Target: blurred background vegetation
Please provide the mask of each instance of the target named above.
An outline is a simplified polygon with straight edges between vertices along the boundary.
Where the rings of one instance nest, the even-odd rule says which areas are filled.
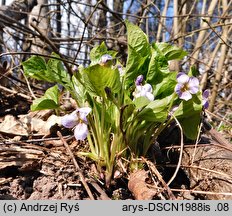
[[[181,47],[188,52],[188,56],[182,61],[170,63],[170,70],[187,72],[192,65],[198,70],[202,89],[211,89],[210,104],[207,114],[212,124],[227,137],[232,137],[232,115],[231,111],[232,85],[232,51],[231,35],[232,29],[232,1],[228,0],[134,0],[78,0],[74,1],[70,0],[65,1],[57,0],[1,0],[0,12],[0,97],[6,92],[16,91],[29,97],[37,93],[38,85],[31,80],[27,80],[23,73],[20,63],[33,54],[49,57],[52,51],[58,53],[64,61],[66,67],[73,67],[71,63],[89,65],[89,53],[92,47],[104,41],[109,49],[117,50],[119,59],[125,63],[127,54],[127,37],[123,20],[127,19],[140,26],[149,37],[150,42],[167,42]]]

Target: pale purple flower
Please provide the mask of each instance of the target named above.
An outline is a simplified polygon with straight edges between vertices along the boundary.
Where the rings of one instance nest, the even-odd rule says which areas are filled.
[[[74,128],[78,123],[78,121],[77,110],[76,110],[70,114],[68,114],[62,117],[61,119],[61,123],[64,127],[69,128]]]
[[[77,140],[83,140],[87,137],[88,133],[88,128],[87,123],[88,125],[87,116],[91,111],[91,108],[87,107],[82,107],[84,108],[79,108],[71,113],[72,114],[68,114],[62,117],[61,122],[62,125],[67,128],[74,128],[74,135]]]
[[[79,70],[77,65],[74,65],[72,69],[73,72],[77,73]]]
[[[113,57],[112,56],[108,54],[105,54],[102,56],[101,57],[99,64],[103,66],[107,64],[107,62],[111,61],[112,59],[113,61]]]
[[[196,94],[199,90],[199,80],[195,77],[190,77],[184,73],[180,72],[182,73],[178,73],[177,78],[177,82],[178,82],[176,86],[175,87],[175,91],[178,95],[180,99],[182,99],[186,101],[190,100],[192,98],[192,94]]]
[[[209,107],[209,103],[208,99],[210,92],[207,88],[203,93],[202,96],[202,104],[205,109],[207,109]]]
[[[88,133],[88,129],[87,124],[83,123],[78,123],[80,124],[77,124],[74,130],[74,135],[77,141],[78,140],[83,140],[87,137]]]
[[[125,71],[121,65],[117,65],[117,68],[119,72],[121,77],[125,75]]]
[[[135,84],[137,86],[142,84],[144,78],[143,75],[139,75],[136,79]]]
[[[147,83],[148,84],[143,85],[145,86],[140,85],[136,85],[136,88],[134,92],[133,93],[134,98],[142,97],[143,96],[147,98],[151,101],[155,100],[154,99],[154,95],[152,93],[153,89],[152,91],[152,87],[151,85]]]

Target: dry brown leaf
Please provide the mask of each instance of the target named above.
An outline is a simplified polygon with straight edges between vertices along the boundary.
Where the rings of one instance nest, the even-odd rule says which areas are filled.
[[[18,118],[15,117],[11,115],[6,115],[3,122],[1,123],[0,124],[0,132],[16,136],[28,136],[33,134],[34,135],[35,134],[39,136],[48,136],[50,133],[51,128],[55,125],[60,125],[60,119],[61,117],[55,115],[51,115],[47,120],[48,121],[44,121],[41,119],[36,117],[32,117],[29,113],[25,115],[19,115]]]
[[[148,177],[148,175],[146,171],[144,170],[139,170],[132,173],[131,172],[130,178],[128,183],[128,187],[129,189],[133,194],[136,200],[151,200],[156,193],[156,192],[158,192],[153,189],[148,188],[148,187],[145,181]]]
[[[32,118],[32,119],[27,115],[21,115],[17,118],[11,115],[6,115],[3,122],[0,125],[0,132],[8,134],[11,134],[15,136],[27,136],[36,128],[32,126],[40,127],[43,127],[44,123],[44,121],[40,119]]]

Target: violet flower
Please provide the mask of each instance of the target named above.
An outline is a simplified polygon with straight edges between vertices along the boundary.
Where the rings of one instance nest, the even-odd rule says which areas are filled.
[[[155,100],[154,99],[154,95],[152,93],[153,90],[151,85],[147,83],[148,84],[142,85],[143,77],[141,74],[140,76],[138,76],[135,82],[136,86],[136,88],[134,92],[133,93],[134,98],[142,97],[143,96],[147,98],[151,101]]]
[[[207,109],[209,107],[209,103],[208,99],[210,92],[207,88],[203,93],[202,96],[202,104],[204,109]]]
[[[186,101],[190,100],[192,98],[192,94],[196,94],[199,90],[199,80],[195,77],[190,77],[184,73],[180,72],[182,73],[178,73],[177,78],[177,82],[178,82],[176,86],[175,87],[175,91],[178,95],[180,99],[182,99]]]
[[[137,86],[142,84],[144,78],[143,75],[139,75],[136,79],[135,84]]]
[[[109,61],[113,60],[113,57],[112,56],[108,54],[104,54],[103,57],[102,55],[99,63],[100,65],[105,66]]]
[[[84,108],[79,108],[71,113],[72,114],[68,114],[62,117],[61,122],[62,125],[67,128],[74,128],[74,135],[77,141],[78,140],[82,140],[82,141],[87,137],[88,133],[88,128],[87,123],[88,125],[87,116],[91,111],[91,108],[87,107],[82,107]]]
[[[125,71],[121,65],[117,65],[117,68],[119,72],[120,76],[121,77],[125,75]]]

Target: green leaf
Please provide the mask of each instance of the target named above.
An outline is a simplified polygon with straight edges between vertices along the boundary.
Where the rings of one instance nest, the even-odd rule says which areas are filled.
[[[47,77],[51,79],[53,81],[51,82],[56,82],[62,85],[69,90],[72,90],[73,88],[73,87],[70,76],[64,68],[64,67],[61,61],[57,59],[51,58],[50,58],[47,64],[47,71],[48,69]],[[53,52],[53,56],[58,57],[60,56],[54,53]]]
[[[150,53],[150,45],[148,41],[147,35],[137,26],[133,24],[128,21],[125,21],[126,26],[127,30],[128,40],[128,44],[131,48],[132,47],[138,54],[139,52],[142,57],[148,56]]]
[[[112,56],[112,57],[116,57],[117,53],[117,52],[112,50],[108,50],[107,47],[103,41],[101,44],[96,46],[90,51],[90,55],[91,65],[93,65],[98,64],[101,58],[104,54],[108,54]]]
[[[54,102],[53,100],[49,99],[40,98],[35,100],[34,99],[33,103],[30,108],[31,108],[31,111],[43,110],[50,109],[55,109],[59,108],[59,105]]]
[[[134,82],[137,77],[137,76],[143,74],[144,76],[147,70],[147,55],[146,57],[142,57],[139,52],[138,54],[132,47],[128,45],[128,55],[125,72],[125,81],[126,87],[130,86]]]
[[[141,74],[145,75],[147,71],[148,64],[147,60],[149,59],[151,53],[150,46],[148,39],[145,33],[137,26],[133,24],[128,21],[125,21],[127,30],[128,51],[128,55],[125,72],[125,80],[126,88],[127,88],[133,83],[137,76]]]
[[[149,65],[147,74],[146,81],[151,84],[154,90],[153,93],[154,94],[156,98],[162,98],[171,94],[172,94],[174,88],[176,84],[176,72],[171,72],[169,71],[169,67],[167,59],[160,49],[154,44],[153,43],[152,54]]]
[[[36,79],[41,80],[50,81],[50,79],[48,80],[46,76],[47,70],[46,62],[45,61],[43,57],[37,56],[33,56],[24,62],[22,62],[23,67],[25,75]]]
[[[169,68],[167,59],[161,51],[155,46],[150,50],[152,50],[152,54],[148,69],[147,75],[146,79],[150,84],[155,85],[162,82],[162,80],[166,75],[167,77],[167,73],[169,73]]]
[[[59,108],[59,93],[58,86],[56,85],[48,89],[47,90],[44,95],[40,98],[34,100],[32,106],[31,104],[31,109],[32,111],[48,109],[55,109]]]
[[[192,95],[192,99],[187,101],[183,100],[181,102],[178,108],[175,112],[174,114],[178,119],[185,118],[186,118],[196,113],[200,113],[202,111],[202,107],[201,92],[199,91],[200,92],[195,95]]]
[[[36,79],[46,81],[52,83],[58,83],[62,85],[69,90],[73,90],[73,87],[70,76],[64,68],[63,63],[59,60],[54,58],[50,58],[48,62],[46,63],[43,57],[37,56],[33,56],[29,58],[29,59],[22,63],[24,71],[26,75]],[[51,55],[58,58],[60,56],[54,53]]]
[[[140,109],[144,107],[150,103],[150,100],[148,98],[144,97],[139,97],[137,98],[133,101],[133,102],[138,110],[139,109]]]
[[[167,119],[168,109],[170,103],[172,99],[172,95],[169,96],[159,100],[155,100],[151,102],[139,113],[138,117],[144,120],[158,122],[162,122],[166,120]]]
[[[180,123],[183,129],[185,136],[190,139],[193,140],[197,138],[197,133],[198,135],[200,121],[201,117],[202,107],[201,92],[199,91],[200,92],[195,95],[192,96],[194,97],[190,100],[186,101],[183,100],[180,104],[178,108],[174,113],[175,117],[176,116]]]
[[[187,52],[176,46],[166,43],[162,42],[163,43],[156,43],[157,48],[164,54],[168,61],[171,60],[175,60],[173,59],[180,60],[189,53],[187,53]]]
[[[163,79],[168,76],[170,76],[166,74],[170,73],[168,62],[170,60],[176,59],[180,59],[187,54],[186,52],[179,48],[166,43],[153,43],[152,46],[152,50],[151,48],[152,54],[151,59],[150,61],[146,79],[151,84],[154,86],[162,82]]]
[[[79,106],[83,107],[87,98],[86,91],[85,87],[82,85],[79,79],[81,74],[81,72],[79,72],[76,76],[72,76],[72,82],[74,87],[74,91],[73,91],[75,95],[78,102],[79,102]]]
[[[102,44],[95,46],[92,50],[91,48],[90,54],[90,58],[91,62],[95,61],[96,60],[101,59],[99,58],[107,52],[107,48],[104,42],[100,43]]]
[[[184,118],[180,120],[180,123],[183,129],[184,135],[188,138],[192,140],[195,140],[197,137],[199,130],[200,121],[200,117],[201,117],[199,112],[196,113],[192,115],[187,118]]]
[[[195,76],[195,77],[199,75],[200,74],[197,68],[195,67],[197,66],[192,66],[191,65],[190,70],[188,73],[189,78],[190,77]]]
[[[176,83],[177,83],[176,78],[177,73],[175,72],[171,72],[167,74],[165,75],[167,76],[161,76],[157,77],[155,83],[153,83],[153,87],[154,89],[153,94],[154,94],[156,98],[164,98],[164,97],[169,95],[173,93]]]
[[[120,91],[121,85],[119,72],[117,68],[108,67],[97,64],[84,69],[83,74],[84,82],[88,91],[99,96],[105,96],[105,89],[106,87],[110,88],[111,92],[116,93]]]

